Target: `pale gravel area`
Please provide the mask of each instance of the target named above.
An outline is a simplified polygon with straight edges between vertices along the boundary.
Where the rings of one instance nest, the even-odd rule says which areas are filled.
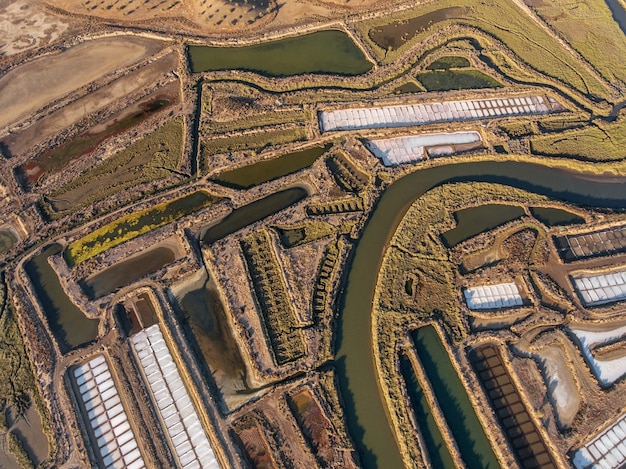
[[[162,44],[158,41],[131,36],[118,36],[87,41],[58,54],[41,57],[11,70],[0,78],[0,129],[17,120],[27,116],[53,101],[115,70],[137,62],[143,58],[158,51]]]
[[[8,56],[46,45],[54,41],[68,29],[67,21],[49,14],[42,9],[37,1],[30,0],[0,1],[0,56]]]
[[[556,417],[561,428],[566,428],[571,426],[577,413],[580,409],[581,399],[579,391],[574,379],[563,350],[557,345],[551,345],[533,354],[540,366],[546,382],[549,397],[554,406]]]

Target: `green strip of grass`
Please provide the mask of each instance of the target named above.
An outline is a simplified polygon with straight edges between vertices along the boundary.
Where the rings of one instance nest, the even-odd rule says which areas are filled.
[[[617,161],[626,159],[626,117],[612,124],[603,124],[546,136],[536,137],[531,140],[531,151],[536,155],[567,157],[597,162],[606,161]]]

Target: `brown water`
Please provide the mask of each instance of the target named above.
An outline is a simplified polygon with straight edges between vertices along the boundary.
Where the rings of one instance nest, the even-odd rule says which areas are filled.
[[[160,246],[141,254],[115,264],[92,277],[81,282],[81,287],[90,300],[94,300],[102,297],[110,293],[158,270],[177,259],[177,255],[171,248]]]

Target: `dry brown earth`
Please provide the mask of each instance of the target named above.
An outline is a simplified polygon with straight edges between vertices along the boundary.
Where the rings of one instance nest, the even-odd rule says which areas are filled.
[[[5,126],[36,111],[47,104],[75,90],[108,73],[141,60],[145,56],[155,53],[163,46],[161,42],[143,38],[126,36],[105,38],[85,42],[58,54],[42,57],[7,72],[0,80],[0,107],[3,111],[0,115],[0,129]],[[80,66],[80,73],[76,73]]]

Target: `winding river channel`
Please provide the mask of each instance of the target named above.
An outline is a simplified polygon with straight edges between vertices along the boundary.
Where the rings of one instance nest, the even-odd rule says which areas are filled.
[[[371,316],[376,283],[383,255],[390,239],[411,204],[428,190],[445,183],[474,181],[499,183],[542,194],[554,199],[587,206],[618,208],[626,208],[626,178],[591,174],[547,167],[539,164],[523,162],[480,162],[453,164],[416,171],[403,177],[388,187],[377,204],[356,247],[340,306],[341,311],[338,327],[336,362],[342,396],[345,403],[349,429],[365,468],[403,468],[402,459],[387,418],[384,403],[379,392],[377,372],[373,362]]]

